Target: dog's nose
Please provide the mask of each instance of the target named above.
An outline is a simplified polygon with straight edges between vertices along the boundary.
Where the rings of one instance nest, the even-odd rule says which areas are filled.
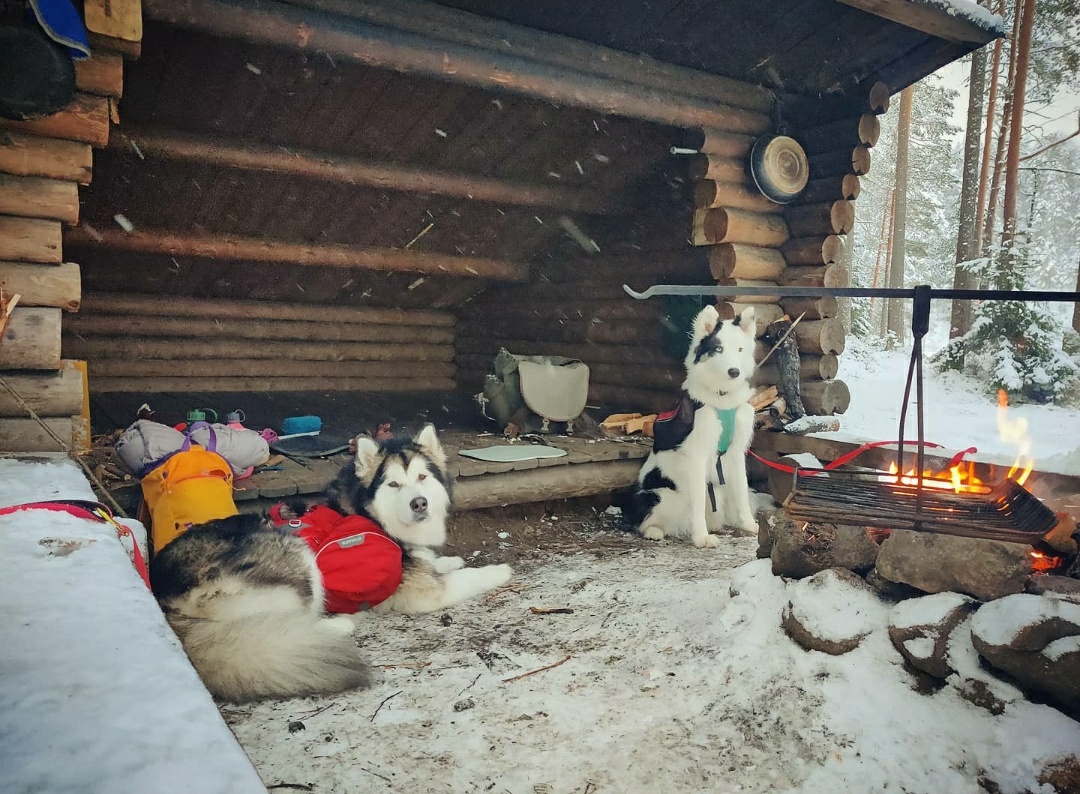
[[[740,370],[737,368],[729,368],[727,372],[730,378],[735,379],[740,376]]]
[[[413,511],[417,513],[421,513],[426,511],[428,507],[428,500],[423,497],[417,497],[410,502],[410,506]]]

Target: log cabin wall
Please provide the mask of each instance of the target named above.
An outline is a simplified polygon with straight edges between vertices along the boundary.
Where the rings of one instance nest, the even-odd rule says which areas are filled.
[[[69,446],[86,449],[90,441],[86,362],[62,356],[61,338],[62,316],[79,311],[81,304],[81,266],[67,259],[61,232],[80,221],[80,188],[90,184],[93,173],[93,151],[108,144],[111,123],[118,123],[118,104],[123,92],[123,61],[140,55],[142,25],[140,0],[86,0],[83,9],[93,57],[75,63],[75,96],[65,109],[48,117],[20,122],[0,118],[0,288],[6,297],[19,296],[0,341],[0,375],[8,388],[0,388],[0,452],[58,451],[62,448],[53,435]],[[30,410],[42,419],[48,430],[30,416]]]

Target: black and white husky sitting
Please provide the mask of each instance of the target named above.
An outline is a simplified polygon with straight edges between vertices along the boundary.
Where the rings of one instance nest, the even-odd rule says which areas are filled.
[[[753,426],[750,379],[754,371],[755,317],[751,307],[732,320],[721,320],[715,308],[707,305],[694,319],[690,346],[685,362],[687,373],[678,407],[658,417],[654,425],[654,447],[638,475],[628,508],[628,517],[646,539],[659,540],[669,536],[689,539],[696,547],[709,548],[717,546],[720,539],[712,532],[726,525],[756,532],[747,479],[745,454],[751,442]]]
[[[155,555],[150,570],[153,592],[196,669],[212,695],[231,701],[332,693],[368,685],[369,675],[353,636],[356,625],[352,616],[325,614],[325,585],[308,542],[253,515],[239,515],[190,528]],[[402,578],[397,590],[374,610],[420,613],[449,607],[507,583],[512,572],[506,564],[465,570],[460,557],[437,557],[432,549],[444,543],[451,500],[445,453],[431,424],[413,439],[394,439],[378,443],[367,437],[357,438],[355,459],[346,464],[327,494],[335,510],[368,516],[404,548]]]
[[[409,614],[432,612],[458,604],[501,586],[511,579],[512,571],[509,565],[496,565],[465,569],[462,557],[440,557],[434,551],[446,542],[446,524],[451,504],[451,485],[447,472],[446,455],[437,437],[434,426],[429,424],[413,439],[392,438],[379,442],[363,435],[355,439],[355,460],[344,467],[327,492],[330,507],[342,513],[364,515],[379,524],[388,535],[403,546],[402,582],[392,596],[372,609],[377,612],[391,611]]]

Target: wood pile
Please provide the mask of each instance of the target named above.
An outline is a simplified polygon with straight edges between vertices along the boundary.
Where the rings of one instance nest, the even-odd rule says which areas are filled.
[[[704,129],[696,143],[698,151],[688,167],[694,186],[693,244],[708,247],[710,274],[718,285],[740,287],[847,287],[849,278],[843,263],[845,239],[854,230],[854,202],[860,194],[860,176],[870,171],[870,151],[880,136],[879,115],[888,109],[889,87],[879,83],[866,87],[863,94],[841,100],[782,97],[785,118],[796,128],[791,134],[804,148],[809,159],[810,180],[803,192],[789,205],[774,204],[759,193],[749,171],[749,157],[754,137],[720,129]],[[729,301],[737,312],[747,305],[755,308],[759,341],[764,341],[768,329],[783,318],[801,318],[792,333],[799,387],[794,395],[803,406],[791,406],[792,393],[762,391],[755,404],[759,426],[777,427],[806,413],[825,416],[846,411],[850,398],[846,385],[837,379],[837,356],[844,351],[846,332],[839,318],[839,302],[833,298],[735,297]],[[755,381],[762,387],[780,385],[782,366],[773,359],[760,368]],[[758,360],[772,346],[759,343]]]
[[[76,92],[69,106],[51,116],[18,122],[0,118],[0,294],[8,296],[8,311],[0,325],[0,377],[19,395],[16,399],[7,388],[0,391],[0,452],[59,451],[59,446],[29,413],[29,406],[58,437],[79,447],[89,444],[89,425],[84,362],[61,359],[61,315],[79,311],[81,302],[80,265],[63,261],[63,230],[79,223],[79,187],[90,184],[92,173],[92,149],[107,146],[111,123],[118,123],[118,102],[123,92],[123,58],[138,57],[142,35],[141,0],[84,0],[84,16],[93,56],[75,64]],[[19,295],[18,304],[12,308],[10,296]]]
[[[448,391],[454,389],[454,317],[447,312],[267,302],[218,300],[127,294],[92,293],[85,296],[81,313],[65,322],[63,341],[65,355],[89,359],[90,392],[354,391],[379,392],[412,391]]]

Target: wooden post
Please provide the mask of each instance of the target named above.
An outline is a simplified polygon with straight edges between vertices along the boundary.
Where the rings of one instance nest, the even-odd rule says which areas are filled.
[[[773,214],[754,213],[743,210],[719,208],[708,210],[696,210],[694,214],[693,241],[694,245],[708,245],[722,243],[740,243],[765,247],[778,247],[789,238],[788,228],[782,216]]]
[[[455,507],[460,510],[472,510],[511,504],[527,503],[544,499],[562,499],[595,495],[630,486],[634,482],[641,467],[641,460],[584,463],[546,467],[524,473],[514,472],[476,477],[458,477],[454,485]]]
[[[11,315],[9,323],[0,343],[0,370],[56,370],[60,368],[61,350],[61,310],[53,308],[18,307]]]
[[[21,297],[20,305],[28,307],[54,307],[73,312],[79,310],[81,299],[81,276],[79,264],[67,263],[56,265],[42,265],[0,261],[0,288],[10,293],[19,293]]]
[[[23,218],[8,216],[0,216],[0,260],[35,262],[49,264],[57,264],[61,262],[62,235],[60,221]]]
[[[785,316],[770,325],[766,335],[767,340],[778,346],[774,354],[778,371],[778,392],[785,402],[788,415],[793,421],[807,414],[800,396],[801,365],[798,345],[795,337],[787,332],[791,329],[792,321]]]
[[[33,176],[75,182],[84,185],[90,184],[92,172],[92,149],[88,144],[42,137],[0,128],[0,172],[21,176]]]
[[[188,235],[157,231],[139,231],[127,233],[120,229],[105,229],[92,235],[81,226],[68,231],[67,242],[71,248],[100,248],[177,256],[214,259],[284,263],[293,265],[339,267],[386,271],[420,272],[433,275],[471,277],[519,281],[527,278],[527,266],[514,262],[421,252],[413,250],[365,248],[335,245],[318,246],[279,240],[221,235]]]
[[[0,452],[11,453],[53,451],[58,453],[64,450],[35,420],[27,418],[6,418],[0,421]],[[52,417],[43,419],[44,423],[60,438],[70,445],[73,438],[73,421],[71,417]]]
[[[58,220],[70,225],[77,224],[79,215],[79,205],[78,186],[73,182],[27,176],[14,176],[0,173],[0,215]]]

